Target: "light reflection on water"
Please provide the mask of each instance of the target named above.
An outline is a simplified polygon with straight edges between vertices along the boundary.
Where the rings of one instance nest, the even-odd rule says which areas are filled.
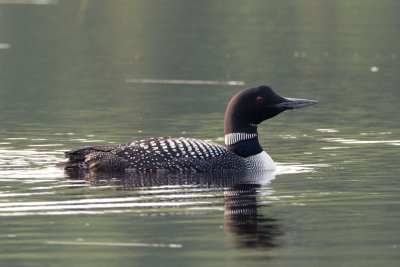
[[[278,163],[277,171],[273,173],[266,172],[258,173],[217,173],[205,175],[199,174],[187,175],[165,174],[105,173],[96,174],[84,172],[66,173],[52,166],[62,158],[62,150],[46,150],[50,147],[62,147],[62,144],[54,143],[47,144],[47,138],[36,138],[31,140],[16,137],[7,138],[7,142],[3,142],[0,151],[0,180],[6,184],[0,192],[0,216],[62,215],[125,213],[135,213],[145,216],[152,214],[189,214],[220,211],[224,213],[226,229],[235,228],[239,221],[258,221],[257,209],[280,200],[291,200],[291,205],[306,205],[305,202],[290,195],[275,196],[268,184],[278,175],[309,173],[315,172],[318,168],[329,167],[327,163],[313,164],[303,164],[299,163],[285,164]],[[337,147],[325,145],[334,142],[348,145],[357,144],[363,145],[376,144],[398,145],[399,140],[360,140],[335,137],[324,137],[322,150],[338,150],[349,147]],[[68,188],[77,190],[81,188],[93,192],[91,197],[82,198],[78,195],[71,199],[65,199],[63,195]],[[15,149],[13,142],[26,141],[33,141],[37,143],[27,145],[27,149]],[[336,129],[317,129],[317,131],[326,134],[339,134]],[[32,196],[51,196],[50,200],[40,201],[31,200]],[[93,142],[94,139],[76,138],[72,141],[82,143]],[[275,222],[272,218],[267,222]],[[116,197],[113,192],[119,192]],[[92,134],[90,138],[96,137]],[[235,222],[230,222],[234,218]]]
[[[27,193],[12,193],[12,188],[5,192],[0,192],[0,199],[8,200],[0,203],[0,216],[5,217],[43,215],[85,215],[128,213],[135,213],[141,216],[162,216],[169,215],[176,216],[213,213],[220,212],[224,219],[224,231],[235,235],[230,237],[237,240],[229,242],[235,247],[274,247],[279,245],[276,240],[282,233],[278,220],[266,217],[258,211],[261,207],[265,207],[277,200],[268,184],[274,179],[276,174],[271,172],[241,172],[198,174],[148,174],[126,173],[99,173],[77,172],[67,173],[50,167],[39,169],[24,169],[26,176],[20,182],[26,183],[27,177],[34,176],[39,177],[52,176],[55,180],[46,180],[46,186],[37,186],[37,182],[24,188]],[[62,200],[58,200],[57,191],[73,185],[85,186],[89,190],[94,190],[91,197]],[[57,240],[53,242],[57,245],[76,245],[113,246],[114,243],[101,242],[93,243]],[[299,172],[312,171],[311,167],[292,166],[278,167],[278,173],[293,172],[297,169]],[[0,171],[5,182],[9,178],[13,183],[18,180],[20,176],[6,171]],[[52,198],[48,201],[31,201],[30,196],[51,194]],[[117,197],[107,197],[108,192],[120,192]],[[134,246],[146,245],[122,243],[114,246]]]
[[[0,179],[2,186],[0,193],[0,217],[6,220],[34,220],[40,218],[54,220],[73,220],[84,217],[133,216],[135,221],[142,219],[151,224],[155,224],[154,217],[177,220],[184,218],[206,218],[213,216],[222,221],[221,230],[227,240],[226,247],[233,249],[253,248],[272,249],[282,248],[290,242],[290,215],[282,216],[281,211],[298,209],[297,214],[301,214],[301,209],[316,210],[323,218],[329,214],[317,210],[353,202],[362,203],[373,200],[385,200],[391,197],[378,191],[367,195],[355,188],[361,183],[365,183],[364,178],[350,179],[339,176],[330,181],[321,175],[326,170],[342,171],[344,167],[328,157],[343,157],[344,164],[348,164],[345,155],[357,153],[372,146],[396,146],[398,142],[389,131],[375,132],[362,132],[356,137],[350,138],[339,129],[329,128],[319,128],[305,135],[294,132],[276,135],[276,141],[291,145],[271,149],[271,153],[278,152],[306,156],[291,159],[290,163],[277,163],[277,170],[273,173],[218,173],[203,175],[112,173],[91,173],[83,172],[67,173],[53,166],[62,159],[64,150],[70,146],[77,147],[106,142],[94,134],[59,133],[26,138],[20,133],[4,138],[0,145]],[[111,240],[88,238],[84,240],[67,238],[47,238],[39,242],[48,246],[81,247],[123,247],[170,248],[176,245],[185,248],[188,243],[171,240],[157,240],[153,243],[145,237],[139,242],[132,242],[116,238]],[[9,233],[8,239],[20,238],[18,231]],[[308,147],[302,142],[313,141],[312,147]],[[315,187],[310,189],[305,181],[309,181]],[[364,212],[357,212],[356,216],[364,216]],[[270,211],[276,209],[280,211],[276,214]],[[283,183],[288,189],[279,188]],[[309,157],[306,163],[300,162]],[[278,183],[273,183],[278,176]],[[197,225],[194,221],[191,225]],[[300,181],[295,180],[302,177]]]
[[[41,5],[54,5],[59,3],[59,0],[0,0],[0,4],[14,4],[12,5],[19,4],[24,4]]]
[[[0,180],[3,186],[0,192],[0,217],[7,220],[41,218],[56,220],[66,220],[84,216],[98,217],[107,216],[136,216],[154,223],[154,218],[185,218],[217,216],[222,222],[221,229],[227,240],[227,247],[233,249],[253,248],[276,249],[284,247],[292,234],[286,217],[284,222],[281,215],[270,212],[275,207],[290,207],[294,209],[307,209],[311,210],[328,209],[336,205],[344,205],[353,201],[360,203],[368,202],[372,199],[390,199],[387,195],[378,191],[370,194],[355,193],[351,190],[345,190],[334,181],[324,180],[320,175],[326,169],[332,169],[332,161],[322,161],[318,163],[277,163],[277,169],[274,173],[266,172],[195,174],[191,175],[171,174],[101,173],[77,172],[65,172],[54,167],[55,162],[61,161],[66,141],[78,144],[95,143],[95,136],[71,139],[72,135],[59,135],[61,140],[55,141],[40,137],[29,139],[21,137],[7,138],[0,148]],[[360,134],[360,139],[340,137],[340,131],[332,129],[318,129],[319,137],[303,136],[295,134],[278,136],[287,143],[312,138],[316,143],[310,155],[318,155],[318,146],[321,151],[333,150],[338,153],[354,152],[351,147],[388,146],[397,140],[385,142],[390,135],[377,133]],[[186,248],[188,243],[172,240],[151,242],[145,238],[140,242],[100,239],[47,238],[39,243],[51,246],[78,247],[131,247],[156,248]],[[347,180],[343,177],[337,177],[344,179],[345,187],[350,188],[365,182],[362,178]],[[315,188],[311,189],[299,182],[292,180],[299,177],[306,177]],[[279,182],[293,189],[279,190],[273,183],[278,176]],[[11,240],[19,237],[19,233],[11,232],[7,238]],[[363,216],[364,212],[358,211],[353,216]],[[353,140],[365,140],[377,142],[353,142]],[[332,142],[343,146],[331,146]],[[20,142],[24,142],[22,149]]]
[[[227,207],[233,213],[237,211],[229,204],[234,196],[245,199],[254,208],[261,204],[257,200],[257,195],[262,195],[263,205],[277,199],[267,185],[274,179],[276,174],[308,172],[312,171],[314,167],[297,165],[289,166],[279,165],[277,173],[265,172],[258,173],[250,172],[242,172],[203,174],[147,174],[125,173],[89,173],[85,172],[65,173],[58,169],[51,167],[39,169],[28,169],[17,171],[1,170],[0,175],[5,182],[21,182],[28,185],[23,192],[13,192],[12,188],[6,191],[0,192],[0,199],[8,200],[0,204],[0,216],[54,215],[91,214],[97,214],[129,212],[137,212],[146,214],[148,209],[155,210],[160,213],[176,212],[188,212],[220,210],[227,212]],[[121,197],[108,197],[97,194],[90,198],[68,200],[30,201],[29,197],[37,195],[53,195],[52,199],[57,199],[57,190],[81,187],[91,188],[98,190],[124,191]],[[45,184],[38,187],[38,183]],[[12,200],[18,198],[17,203]],[[237,201],[233,204],[241,205]],[[42,177],[35,180],[34,177]],[[243,213],[244,209],[238,212]]]
[[[336,142],[344,144],[386,144],[393,145],[397,146],[400,145],[400,140],[363,140],[355,139],[337,138],[325,138],[324,140],[328,141],[329,142]]]
[[[250,172],[217,173],[209,174],[147,174],[125,173],[92,173],[82,172],[68,173],[52,166],[62,158],[62,152],[44,150],[54,144],[46,144],[47,140],[43,138],[35,138],[40,143],[35,146],[29,145],[27,149],[14,149],[12,142],[17,142],[25,139],[17,138],[8,138],[7,147],[0,149],[0,178],[3,183],[8,184],[0,193],[0,216],[57,215],[90,214],[99,214],[129,212],[137,212],[144,214],[155,210],[159,213],[169,212],[180,213],[190,212],[221,211],[235,213],[237,209],[232,207],[239,203],[231,200],[236,196],[247,201],[252,209],[277,199],[267,185],[275,178],[275,175],[297,173],[312,172],[317,165],[306,165],[296,164],[290,165],[278,164],[278,169],[275,173],[267,172],[256,173]],[[86,188],[94,192],[93,197],[87,198],[61,199],[67,188],[75,189]],[[122,194],[117,197],[108,197],[108,193],[103,195],[95,190],[108,190],[112,192],[118,191]],[[52,195],[51,200],[39,201],[32,201],[31,197]],[[257,196],[262,196],[263,200],[257,203]],[[86,142],[86,138],[79,141]]]

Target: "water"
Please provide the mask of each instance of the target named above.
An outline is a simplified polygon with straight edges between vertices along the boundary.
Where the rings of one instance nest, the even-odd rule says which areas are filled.
[[[400,201],[398,171],[400,137],[399,124],[399,29],[398,1],[246,1],[169,1],[167,5],[154,1],[26,1],[0,1],[0,266],[220,266],[252,266],[256,264],[275,266],[397,266],[400,258],[399,207]],[[228,100],[237,90],[259,84],[270,84],[280,95],[319,100],[319,104],[305,109],[286,112],[260,126],[259,132],[262,145],[279,165],[277,173],[222,175],[97,175],[81,173],[69,174],[54,168],[65,150],[89,145],[113,143],[158,136],[185,136],[223,142],[223,115]]]

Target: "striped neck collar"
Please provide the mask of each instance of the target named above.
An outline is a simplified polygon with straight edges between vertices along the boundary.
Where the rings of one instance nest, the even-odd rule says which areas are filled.
[[[228,133],[230,134],[225,134],[225,145],[227,145],[228,146],[244,140],[248,140],[254,138],[258,136],[257,133]]]

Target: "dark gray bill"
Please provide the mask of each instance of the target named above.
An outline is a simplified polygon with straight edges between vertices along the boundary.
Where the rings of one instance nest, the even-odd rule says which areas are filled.
[[[273,107],[288,109],[295,109],[304,107],[318,103],[318,101],[306,99],[290,98],[285,98],[285,99],[283,102],[273,105]]]

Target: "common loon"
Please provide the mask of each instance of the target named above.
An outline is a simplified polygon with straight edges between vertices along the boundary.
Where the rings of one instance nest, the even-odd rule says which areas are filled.
[[[261,147],[258,140],[257,126],[263,121],[273,117],[286,110],[305,107],[318,102],[313,100],[290,98],[285,98],[278,95],[267,85],[242,90],[232,97],[227,107],[224,123],[225,142],[226,147],[214,143],[188,138],[161,137],[129,142],[117,145],[93,146],[65,152],[66,160],[56,165],[67,170],[76,169],[85,169],[91,171],[126,171],[147,172],[156,171],[200,173],[229,170],[244,171],[248,170],[255,171],[275,170],[275,165],[272,159]]]

